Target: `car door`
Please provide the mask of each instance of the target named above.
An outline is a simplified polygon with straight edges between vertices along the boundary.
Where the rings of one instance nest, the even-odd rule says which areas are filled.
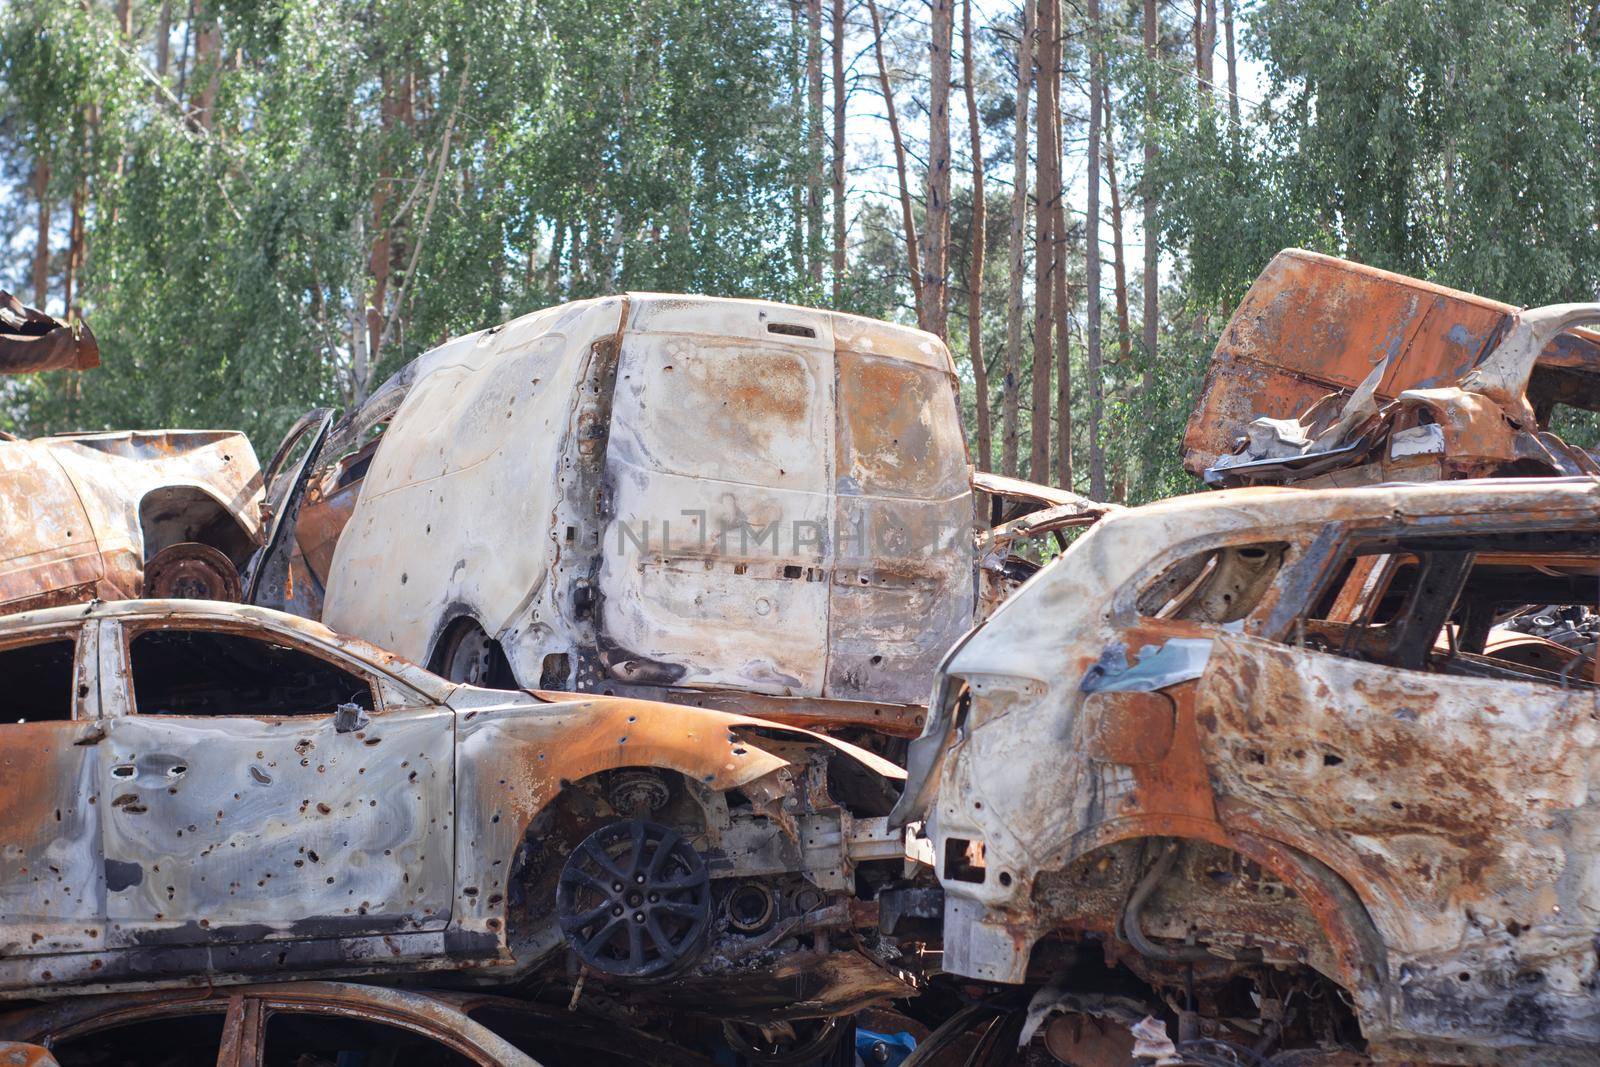
[[[973,503],[954,381],[945,350],[868,320],[834,315],[836,410],[834,501],[835,559],[828,588],[828,637],[825,697],[916,704],[927,701],[930,679],[945,652],[971,627],[974,618]]]
[[[108,621],[104,648],[125,712],[109,719],[100,782],[106,862],[122,873],[108,893],[107,909],[118,946],[368,935],[441,929],[449,919],[453,869],[453,715],[329,646],[237,617]]]
[[[826,313],[741,301],[682,300],[641,295],[630,299],[630,320],[621,342],[604,462],[614,515],[601,534],[599,646],[615,679],[700,688],[730,688],[793,696],[824,696],[829,607],[826,581],[833,553],[832,514],[834,381],[832,321]]]
[[[1216,635],[1196,695],[1196,719],[1206,724],[1212,779],[1237,805],[1288,835],[1330,830],[1367,871],[1401,897],[1416,936],[1447,944],[1489,928],[1517,929],[1531,922],[1563,930],[1576,954],[1587,955],[1600,879],[1594,864],[1593,769],[1600,757],[1600,691],[1580,633],[1567,665],[1552,670],[1497,656],[1488,635],[1508,621],[1570,612],[1589,628],[1600,599],[1600,538],[1591,515],[1515,514],[1509,506],[1504,514],[1475,514],[1454,522],[1429,515],[1336,538],[1323,583],[1302,583],[1287,633]]]
[[[97,775],[102,749],[93,655],[96,620],[9,632],[0,637],[0,674],[5,690],[0,699],[0,910],[0,960],[95,951],[104,937],[104,883],[102,874]],[[13,985],[15,977],[8,963],[0,963],[0,986]]]

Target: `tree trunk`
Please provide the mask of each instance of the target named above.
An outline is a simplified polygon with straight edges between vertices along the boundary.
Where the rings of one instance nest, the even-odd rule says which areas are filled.
[[[196,32],[193,67],[197,78],[203,78],[203,87],[191,100],[190,105],[194,127],[201,131],[209,131],[213,121],[213,113],[220,86],[220,67],[221,33],[215,14],[200,10],[197,15],[198,20]]]
[[[116,0],[116,10],[119,29],[124,40],[131,40],[133,36],[132,0]]]
[[[381,74],[380,127],[382,131],[378,177],[371,190],[371,216],[372,238],[369,250],[369,271],[371,299],[367,309],[368,334],[367,357],[374,366],[381,359],[393,249],[391,228],[385,217],[394,182],[394,172],[389,148],[400,109],[393,77],[386,71]]]
[[[168,72],[169,64],[171,21],[171,0],[163,0],[160,6],[156,29],[156,73],[164,80]]]
[[[33,191],[37,206],[36,225],[37,231],[33,261],[32,279],[33,287],[33,306],[44,311],[48,295],[51,211],[49,195],[50,167],[48,160],[41,156],[36,161],[33,182]]]
[[[1102,84],[1102,105],[1105,169],[1110,201],[1110,218],[1113,238],[1115,299],[1118,328],[1119,362],[1125,364],[1131,356],[1131,334],[1126,272],[1122,209],[1115,159],[1115,144],[1109,86],[1105,79]]]
[[[555,227],[546,268],[546,291],[552,301],[559,301],[560,294],[561,266],[566,236],[566,224],[564,218],[557,220]]]
[[[972,217],[969,232],[970,253],[968,261],[968,347],[974,375],[977,449],[976,467],[980,470],[989,470],[992,462],[992,438],[987,372],[983,351],[981,308],[986,239],[986,211],[981,117],[976,102],[975,77],[975,46],[971,15],[971,0],[963,0],[963,68],[966,104],[969,120],[973,194]]]
[[[63,279],[63,317],[71,320],[74,316],[74,301],[80,295],[78,291],[85,250],[84,241],[84,217],[87,194],[87,177],[80,177],[74,187],[70,203],[69,232],[69,244]],[[87,151],[85,147],[83,165],[87,167]]]
[[[1215,60],[1218,26],[1218,17],[1217,0],[1205,0],[1205,19],[1203,31],[1203,73],[1208,90],[1215,86]]]
[[[1056,406],[1057,418],[1056,461],[1057,483],[1070,489],[1074,484],[1073,433],[1072,317],[1076,297],[1069,293],[1068,270],[1070,232],[1067,223],[1066,176],[1063,167],[1064,153],[1062,83],[1065,77],[1063,21],[1059,4],[1052,11],[1056,32],[1050,61],[1057,72],[1054,82],[1053,131],[1056,194],[1051,198],[1052,226],[1052,282],[1056,361]]]
[[[1033,47],[1035,32],[1035,0],[1024,0],[1023,20],[1019,39],[1014,131],[1014,161],[1010,224],[1006,351],[1002,393],[1002,472],[1014,478],[1018,473],[1019,443],[1019,392],[1021,364],[1024,274],[1026,269],[1025,247],[1028,167],[1029,104],[1033,78]]]
[[[806,219],[806,256],[808,276],[814,287],[820,291],[823,277],[821,250],[823,246],[822,225],[823,169],[824,165],[822,120],[823,100],[821,25],[821,0],[806,0],[807,26],[806,68],[808,85],[807,124],[808,157]]]
[[[1100,204],[1101,114],[1105,84],[1100,52],[1100,0],[1087,0],[1090,69],[1086,224],[1086,366],[1089,390],[1089,410],[1090,496],[1098,501],[1106,498],[1105,470],[1101,436],[1103,397],[1101,338],[1101,298],[1100,287],[1101,257],[1099,245]]]
[[[1059,47],[1059,0],[1044,0],[1038,7],[1039,46],[1038,50],[1036,140],[1034,357],[1032,367],[1030,457],[1029,479],[1042,483],[1050,482],[1050,383],[1053,352],[1051,343],[1056,234],[1054,228],[1054,200],[1060,194],[1059,165],[1060,153],[1054,139],[1059,69],[1054,59]]]
[[[1224,22],[1229,103],[1229,113],[1232,127],[1236,136],[1240,123],[1240,108],[1238,94],[1237,63],[1235,36],[1234,0],[1224,0]]]
[[[790,39],[793,49],[788,66],[791,78],[790,97],[798,125],[802,130],[807,122],[806,110],[805,65],[803,60],[804,40],[802,29],[801,0],[789,0],[790,24]],[[791,189],[791,208],[792,222],[791,251],[797,276],[804,275],[806,263],[806,195],[808,179],[803,181],[798,173]],[[573,230],[573,247],[574,281],[578,280],[583,273],[582,260],[578,259],[579,225],[575,224]]]
[[[1154,188],[1154,170],[1157,158],[1157,149],[1153,135],[1156,103],[1155,69],[1159,56],[1159,20],[1157,0],[1143,0],[1143,40],[1149,81],[1146,90],[1144,125],[1144,174],[1141,193],[1143,213],[1143,314],[1142,329],[1144,353],[1141,387],[1141,394],[1148,397],[1153,387],[1159,332],[1158,234]]]
[[[846,41],[844,0],[832,0],[833,147],[832,152],[833,239],[832,262],[832,299],[836,307],[841,303],[843,282],[847,267],[846,252],[847,227],[845,194],[846,160],[846,89],[844,77],[844,56]]]
[[[188,14],[184,21],[184,30],[178,64],[178,82],[176,95],[179,100],[186,100],[191,44],[194,36],[198,4],[198,0],[189,0]]]
[[[1216,26],[1216,0],[1194,0],[1194,22],[1192,31],[1196,84],[1203,100],[1210,98],[1214,77],[1213,57],[1215,48]]]
[[[880,83],[894,150],[910,281],[919,324],[924,321],[922,277],[914,215],[907,176],[906,155],[895,108],[894,97],[882,45],[883,29],[875,0],[867,0],[874,33],[874,47]]]
[[[1207,89],[1203,61],[1204,47],[1203,43],[1204,33],[1204,0],[1193,0],[1193,18],[1191,30],[1191,36],[1193,47],[1193,59],[1197,89],[1203,94]]]
[[[929,149],[926,183],[926,239],[924,257],[923,329],[945,339],[948,326],[948,255],[950,227],[950,189],[951,185],[949,108],[953,27],[953,0],[932,0],[930,44]]]

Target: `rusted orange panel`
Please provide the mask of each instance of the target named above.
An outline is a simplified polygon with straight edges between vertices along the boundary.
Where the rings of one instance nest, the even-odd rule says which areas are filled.
[[[1513,306],[1364,265],[1291,248],[1273,258],[1241,302],[1219,340],[1184,441],[1185,467],[1196,474],[1230,451],[1254,418],[1294,418],[1329,392],[1354,389],[1384,358],[1391,362],[1376,390],[1380,404],[1405,390],[1455,385],[1491,346],[1516,310]],[[1569,341],[1552,345],[1541,361],[1554,366],[1594,366],[1600,359],[1600,337],[1576,330]]]

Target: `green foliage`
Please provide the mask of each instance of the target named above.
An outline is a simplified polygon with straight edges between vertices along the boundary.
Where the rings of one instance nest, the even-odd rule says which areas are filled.
[[[306,406],[351,403],[399,364],[441,339],[564,300],[630,288],[759,296],[819,305],[830,298],[809,279],[803,191],[816,166],[808,157],[803,15],[775,0],[503,0],[203,0],[193,22],[176,3],[169,73],[155,74],[157,0],[134,0],[134,39],[124,40],[110,0],[38,0],[0,7],[0,171],[14,195],[0,200],[0,229],[29,231],[34,163],[49,162],[54,279],[62,277],[69,203],[86,201],[89,249],[75,301],[93,323],[107,358],[99,371],[8,382],[0,393],[0,423],[29,433],[101,426],[243,426],[263,449]],[[1179,466],[1179,441],[1218,331],[1263,264],[1285,245],[1312,247],[1522,304],[1593,298],[1600,276],[1600,16],[1554,0],[1263,0],[1243,5],[1242,48],[1265,73],[1265,99],[1232,124],[1224,92],[1197,94],[1186,19],[1169,11],[1156,61],[1143,57],[1136,3],[1108,5],[1109,68],[1127,244],[1132,358],[1120,359],[1114,301],[1106,292],[1105,449],[1118,495],[1134,502],[1199,488]],[[981,324],[997,453],[1004,361],[1016,10],[1002,9],[979,32],[977,91],[988,154],[988,253]],[[887,155],[851,150],[851,257],[838,306],[875,317],[912,320],[903,234]],[[897,14],[887,41],[913,165],[925,138],[925,26]],[[970,429],[977,408],[965,326],[972,193],[957,180],[952,213],[951,334]],[[1142,351],[1137,220],[1145,187],[1156,196],[1162,265],[1158,354]],[[1087,457],[1087,406],[1082,347],[1081,229],[1072,230],[1074,450]],[[1083,26],[1068,5],[1067,170],[1081,173]],[[1022,348],[1022,453],[1030,438],[1031,338]],[[29,273],[16,239],[0,274],[13,287]],[[198,61],[199,28],[218,26],[222,49]],[[370,310],[382,346],[375,363],[362,352]],[[1150,173],[1141,170],[1144,139],[1160,149]],[[967,137],[953,129],[959,174]],[[198,110],[214,79],[215,111]],[[852,123],[879,106],[852,104]]]
[[[29,433],[100,426],[213,425],[244,427],[264,449],[298,413],[314,403],[350,404],[405,359],[442,340],[554,302],[631,287],[792,298],[807,295],[790,252],[790,191],[800,179],[800,147],[788,128],[789,39],[778,6],[737,0],[684,4],[655,0],[510,0],[486,5],[450,0],[233,0],[204,4],[196,24],[174,33],[173,73],[159,79],[152,70],[154,4],[140,5],[141,39],[122,40],[110,4],[44,0],[0,13],[0,135],[22,158],[49,158],[63,199],[83,180],[92,203],[81,305],[103,343],[104,365],[90,375],[47,375],[10,390],[10,422]],[[224,43],[218,55],[181,65],[213,18]],[[369,308],[383,342],[376,367],[362,357]],[[208,82],[217,85],[214,113],[202,116],[198,102]]]

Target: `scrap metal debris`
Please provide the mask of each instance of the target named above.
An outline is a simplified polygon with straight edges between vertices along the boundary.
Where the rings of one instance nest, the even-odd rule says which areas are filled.
[[[1600,412],[1600,336],[1580,327],[1600,321],[1600,304],[1571,304],[1523,310],[1458,291],[1315,253],[1289,249],[1272,259],[1223,331],[1185,437],[1185,466],[1212,485],[1292,484],[1349,486],[1390,481],[1514,475],[1600,474],[1600,458],[1550,432],[1559,411]]]
[[[87,370],[99,366],[99,346],[87,323],[79,317],[69,323],[32,308],[26,307],[9,292],[0,289],[0,374],[25,374],[61,369]]]

